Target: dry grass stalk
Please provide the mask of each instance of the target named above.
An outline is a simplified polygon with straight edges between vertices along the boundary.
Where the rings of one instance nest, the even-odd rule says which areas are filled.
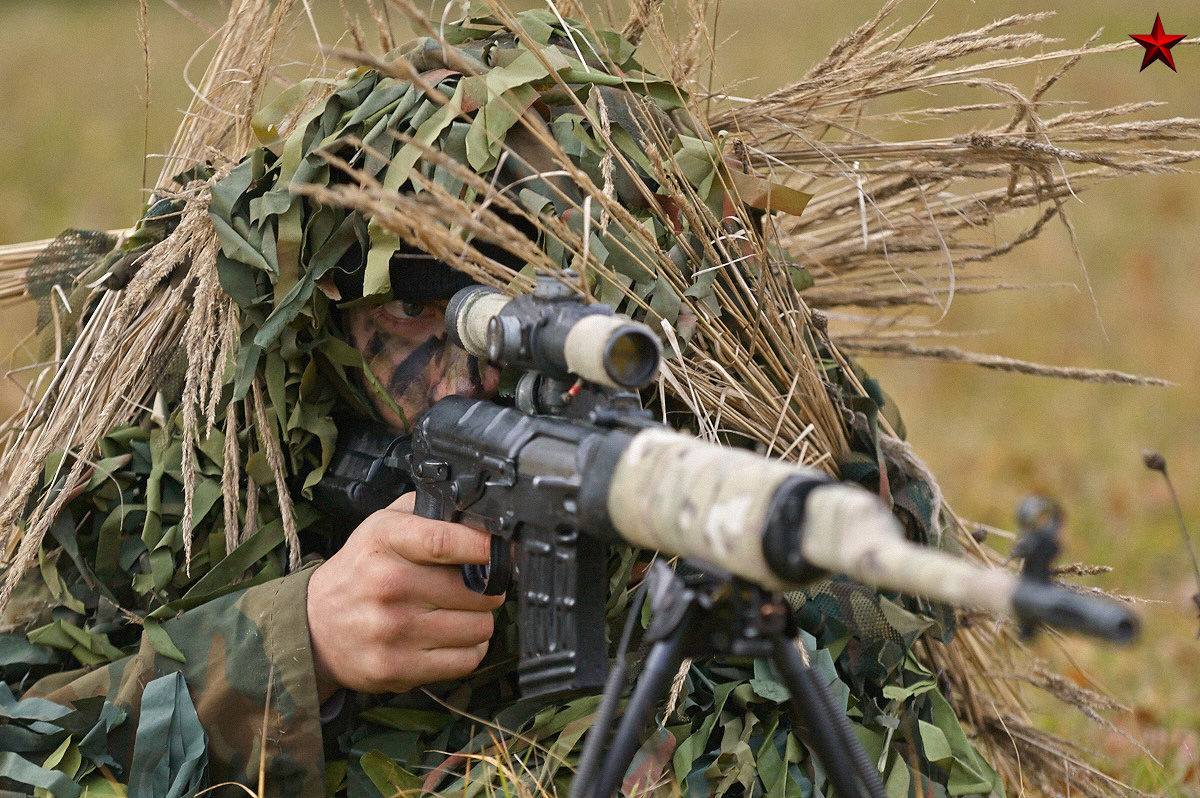
[[[848,353],[893,356],[908,359],[923,359],[949,363],[969,364],[995,370],[1037,376],[1063,378],[1082,382],[1110,384],[1169,386],[1174,383],[1161,379],[1125,373],[1120,371],[1049,366],[990,354],[970,352],[954,347],[921,347],[904,341],[864,339],[852,336],[839,337],[839,347]]]
[[[255,429],[258,442],[265,454],[275,482],[278,487],[277,494],[285,540],[289,558],[289,567],[293,570],[299,568],[301,555],[293,500],[287,488],[286,471],[282,446],[276,432],[276,427],[270,420],[267,413],[260,380],[256,377],[251,386],[254,412],[257,423]]]
[[[185,500],[181,526],[184,531],[184,557],[190,568],[193,522],[192,509],[197,468],[196,450],[215,426],[226,367],[231,361],[239,341],[240,324],[233,301],[221,288],[216,263],[219,242],[211,226],[199,235],[189,272],[194,281],[193,297],[182,339],[189,367],[186,373],[181,405],[183,427],[182,468]],[[236,486],[239,464],[235,457],[225,465],[225,486],[232,480]],[[224,498],[226,519],[232,514],[236,518],[236,489],[231,497],[227,490]],[[190,203],[187,211],[202,210],[207,214],[208,198],[206,194]]]
[[[201,81],[194,88],[194,98],[177,133],[156,185],[161,190],[171,190],[175,176],[194,165],[217,155],[237,160],[257,143],[250,122],[252,115],[261,106],[264,92],[271,75],[275,50],[284,27],[291,17],[294,0],[235,0],[225,24],[213,34],[217,49]]]
[[[661,8],[664,0],[635,0],[631,5],[629,17],[621,31],[622,36],[635,45],[640,43],[647,27],[655,22],[661,20]]]
[[[894,2],[840,44],[800,81],[744,106],[730,100],[712,119],[713,126],[738,133],[754,167],[816,192],[802,220],[780,220],[780,231],[788,249],[812,269],[818,284],[804,295],[812,307],[932,305],[943,311],[961,289],[982,290],[990,280],[972,275],[971,265],[996,258],[1039,233],[1055,217],[1066,223],[1065,206],[1077,193],[1098,182],[1122,175],[1181,172],[1197,158],[1195,147],[1175,148],[1200,138],[1200,123],[1193,119],[1130,120],[1155,104],[1141,103],[1045,116],[1047,91],[1082,58],[1126,48],[1126,44],[1053,49],[1054,41],[1036,33],[1013,32],[1047,18],[1045,14],[1019,15],[935,41],[909,44],[912,25],[890,33],[881,27]],[[983,125],[970,133],[912,141],[882,142],[873,131],[884,124],[962,116],[970,113],[966,123]],[[1027,93],[1001,78],[1005,73],[1045,62],[1060,64],[1057,70]],[[1013,236],[996,243],[991,234],[999,217],[1038,207],[1044,209]],[[1007,365],[949,350],[931,350],[917,355],[1002,367]],[[871,329],[835,333],[835,340],[865,351]],[[1067,369],[1037,371],[1054,376],[1097,378],[1093,373]],[[984,96],[937,107],[939,94]],[[988,120],[1006,110],[1011,116],[999,125]],[[886,99],[887,109],[875,111],[871,103]],[[1041,48],[1049,51],[1006,55]],[[973,56],[965,67],[954,63]]]
[[[42,396],[11,422],[15,439],[0,458],[0,471],[13,478],[0,503],[0,549],[8,550],[20,541],[0,592],[0,607],[6,602],[20,576],[35,559],[42,539],[60,510],[91,475],[91,465],[85,458],[109,430],[142,416],[187,327],[192,293],[202,273],[192,266],[214,256],[214,235],[203,194],[196,192],[175,232],[153,249],[122,292],[105,292]],[[56,486],[24,520],[24,530],[16,525],[30,496],[42,480],[42,465],[59,450],[84,454],[64,457],[53,480]]]

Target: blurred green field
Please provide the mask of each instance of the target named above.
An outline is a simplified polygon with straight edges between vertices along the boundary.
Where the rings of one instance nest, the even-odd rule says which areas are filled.
[[[1113,565],[1116,573],[1087,581],[1145,598],[1146,639],[1134,648],[1114,649],[1074,639],[1067,646],[1084,671],[1136,711],[1114,721],[1145,740],[1166,766],[1154,774],[1121,736],[1097,731],[1079,714],[1057,709],[1043,721],[1108,758],[1128,778],[1152,793],[1195,794],[1200,788],[1200,679],[1194,582],[1164,482],[1142,466],[1140,452],[1149,447],[1164,453],[1190,523],[1200,520],[1200,363],[1199,340],[1200,183],[1190,175],[1128,179],[1084,194],[1070,208],[1094,301],[1061,226],[995,265],[1011,280],[1076,286],[956,299],[940,329],[992,331],[959,343],[967,348],[1060,365],[1113,369],[1165,378],[1176,384],[1168,389],[1097,386],[993,373],[970,367],[878,360],[865,363],[901,405],[913,444],[939,476],[952,505],[968,519],[1009,528],[1017,500],[1032,490],[1056,495],[1069,511],[1068,559]],[[185,78],[198,81],[210,50],[187,62],[208,36],[161,2],[150,1],[151,90],[148,111],[144,98],[146,79],[134,0],[11,2],[0,2],[0,142],[0,245],[54,236],[66,227],[126,227],[139,215],[145,183],[153,181],[188,98]],[[794,79],[879,5],[861,0],[819,5],[792,0],[727,0],[719,18],[723,41],[715,71],[751,96]],[[1016,13],[1054,9],[1058,14],[1038,27],[1075,45],[1103,26],[1102,42],[1126,41],[1126,33],[1147,33],[1158,11],[1168,32],[1200,33],[1200,9],[1193,0],[1149,4],[1077,0],[1038,2],[941,0],[916,37],[931,38]],[[1139,73],[1141,50],[1112,53],[1086,61],[1050,95],[1108,104],[1154,99],[1171,103],[1161,116],[1200,116],[1200,47],[1175,47],[1177,74],[1158,63]],[[0,336],[20,336],[32,323],[28,312],[4,308]],[[339,36],[341,15],[335,3],[324,3],[317,20],[327,39]],[[210,23],[223,18],[225,3],[184,3]],[[900,20],[917,20],[931,3],[911,0],[897,13]],[[7,381],[0,389],[0,403],[10,401],[14,387]],[[1044,640],[1038,653],[1063,661]]]

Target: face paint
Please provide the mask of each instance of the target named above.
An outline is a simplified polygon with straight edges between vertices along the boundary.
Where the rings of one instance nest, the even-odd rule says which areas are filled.
[[[484,390],[483,379],[480,369],[480,360],[475,356],[471,354],[468,358],[468,367],[470,371],[470,379],[472,387],[477,390]]]
[[[411,384],[418,380],[442,352],[447,343],[445,336],[438,338],[431,338],[411,351],[406,358],[395,367],[386,383],[390,394],[394,395],[406,392]]]
[[[346,327],[351,342],[363,355],[368,367],[404,413],[409,423],[437,400],[450,395],[483,398],[494,396],[499,382],[499,370],[469,355],[446,340],[444,325],[445,300],[420,303],[391,302],[378,306],[352,309],[345,312]],[[399,429],[405,428],[402,420],[368,389],[383,419]]]

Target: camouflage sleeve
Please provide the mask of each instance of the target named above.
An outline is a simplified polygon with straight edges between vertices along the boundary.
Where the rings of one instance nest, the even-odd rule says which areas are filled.
[[[306,614],[306,592],[312,567],[293,574],[219,598],[162,625],[187,661],[182,663],[159,654],[145,634],[137,654],[53,688],[44,696],[61,705],[101,695],[127,713],[126,720],[108,733],[108,751],[125,773],[136,778],[139,767],[135,750],[142,739],[150,711],[147,685],[165,675],[181,674],[207,739],[207,770],[204,780],[208,785],[230,784],[206,795],[246,795],[240,784],[263,796],[325,796],[324,761],[321,725]],[[261,762],[264,792],[258,793]],[[26,695],[33,695],[46,685],[41,683]]]

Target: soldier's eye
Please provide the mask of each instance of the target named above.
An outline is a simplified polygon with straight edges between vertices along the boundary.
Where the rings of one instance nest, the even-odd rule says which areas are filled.
[[[415,301],[393,300],[383,304],[383,309],[389,314],[395,317],[404,319],[420,317],[425,311],[427,305],[423,302]]]

